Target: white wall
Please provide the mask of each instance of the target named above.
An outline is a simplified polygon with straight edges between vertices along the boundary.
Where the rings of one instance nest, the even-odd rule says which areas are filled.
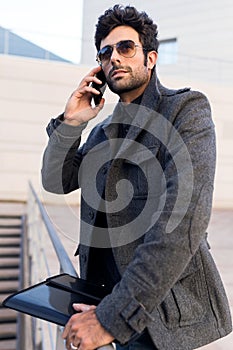
[[[47,136],[45,128],[51,117],[55,117],[63,112],[66,101],[79,82],[81,78],[89,69],[88,67],[69,64],[10,56],[0,56],[0,102],[1,106],[0,119],[0,164],[1,170],[0,193],[0,200],[26,200],[27,196],[28,180],[31,180],[38,190],[40,190],[40,178],[41,160],[43,151],[47,142]]]
[[[197,58],[208,57],[215,60],[219,58],[219,67],[222,61],[232,61],[232,36],[233,24],[232,20],[233,12],[233,2],[230,0],[216,0],[208,1],[198,0],[194,1],[190,0],[157,0],[153,1],[149,0],[133,0],[131,1],[123,0],[118,3],[125,5],[130,4],[140,10],[146,11],[151,18],[157,23],[159,31],[159,40],[177,37],[179,44],[179,54],[186,63],[190,63],[189,59],[193,56]],[[95,26],[99,16],[103,14],[105,10],[117,3],[116,1],[108,0],[97,1],[93,0],[83,1],[83,14],[84,18],[83,22],[82,49],[82,63],[91,64],[95,63],[95,55],[94,38]]]
[[[233,104],[232,98],[233,92],[233,48],[232,44],[233,22],[233,0],[194,1],[190,0],[158,0],[154,1],[148,0],[143,1],[137,0],[127,1],[121,0],[120,4],[135,6],[139,11],[144,10],[151,16],[158,25],[160,40],[177,37],[178,49],[178,64],[158,66],[158,74],[161,82],[170,87],[176,87],[190,86],[195,89],[203,91],[209,98],[212,108],[216,127],[218,152],[218,164],[217,168],[214,203],[216,207],[233,207],[233,120],[232,116]],[[98,17],[108,8],[114,5],[116,1],[106,0],[99,2],[90,0],[84,2],[83,11],[84,15],[83,28],[83,39],[82,62],[94,64],[95,50],[93,37]]]
[[[0,122],[0,162],[1,170],[0,193],[0,200],[26,200],[27,194],[28,180],[31,180],[40,193],[41,189],[40,178],[41,159],[47,140],[45,128],[51,117],[55,117],[63,111],[67,99],[85,73],[91,69],[87,66],[79,66],[70,64],[8,56],[0,56],[0,101],[1,105]],[[233,207],[233,131],[232,106],[232,85],[204,81],[197,79],[192,79],[192,87],[206,93],[211,102],[218,140],[218,160],[215,189],[214,207]],[[160,68],[161,82],[170,87],[181,87],[187,84],[188,79],[168,74]],[[106,96],[106,106],[99,117],[98,121],[110,113],[117,98],[107,91]],[[77,200],[77,195],[68,197],[71,202]],[[89,128],[93,126],[96,121],[93,121]],[[46,200],[51,198],[47,196]]]
[[[191,86],[193,90],[198,90],[203,92],[208,98],[210,102],[212,110],[212,116],[215,124],[217,143],[217,161],[214,196],[214,204],[215,208],[233,208],[233,129],[232,106],[232,97],[233,89],[231,85],[218,84],[207,80],[204,82],[198,79],[193,79],[188,82],[192,84],[187,84],[187,79],[185,78],[162,74],[161,69],[160,70],[160,76],[162,76],[162,83],[167,86],[176,88],[178,87]]]

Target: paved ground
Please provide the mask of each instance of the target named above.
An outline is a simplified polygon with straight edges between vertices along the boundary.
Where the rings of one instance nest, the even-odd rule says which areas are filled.
[[[214,210],[212,216],[208,231],[209,233],[209,241],[213,255],[222,277],[230,303],[231,310],[233,316],[233,210]],[[47,211],[59,233],[61,239],[75,266],[78,268],[77,258],[73,257],[78,239],[78,233],[79,219],[78,208],[66,205],[67,206],[50,206],[46,206]],[[233,350],[233,333],[228,336],[207,346],[200,348],[202,350]],[[2,213],[11,210],[8,206],[0,203],[0,212]],[[24,211],[24,207],[20,207],[20,211]]]
[[[213,212],[208,232],[209,232],[209,243],[210,243],[213,256],[221,274],[226,290],[229,300],[232,316],[233,314],[233,210],[215,210]],[[230,335],[222,339],[207,346],[200,348],[203,350],[233,350],[233,332]]]

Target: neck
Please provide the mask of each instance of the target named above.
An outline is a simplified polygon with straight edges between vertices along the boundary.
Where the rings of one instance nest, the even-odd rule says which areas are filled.
[[[124,92],[120,94],[119,95],[121,102],[123,102],[125,104],[129,104],[134,100],[143,94],[148,85],[150,81],[151,76],[149,76],[148,80],[141,86],[139,88],[129,91]]]
[[[119,95],[121,102],[126,103],[124,104],[129,104],[134,100],[140,96],[142,95],[146,88],[148,84],[148,83],[142,87],[138,88],[138,89],[126,92]]]

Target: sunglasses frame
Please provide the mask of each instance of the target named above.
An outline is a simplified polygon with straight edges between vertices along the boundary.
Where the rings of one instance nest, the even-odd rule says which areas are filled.
[[[132,40],[128,39],[129,40],[122,40],[118,42],[115,44],[111,45],[107,45],[103,47],[103,48],[99,50],[96,56],[96,61],[101,65],[103,64],[101,58],[100,60],[101,51],[105,49],[105,50],[109,48],[111,49],[111,53],[108,60],[103,60],[109,62],[110,59],[112,55],[114,49],[115,47],[119,55],[126,58],[131,58],[135,56],[137,51],[137,48],[142,48],[143,50],[147,50],[143,48],[143,47],[136,43]],[[134,47],[134,53],[130,56],[126,56],[119,51],[119,45],[124,42],[128,42],[133,43]]]

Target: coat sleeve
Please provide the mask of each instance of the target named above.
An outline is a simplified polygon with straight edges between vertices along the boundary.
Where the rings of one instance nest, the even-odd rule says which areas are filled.
[[[153,309],[159,306],[169,291],[179,279],[203,240],[208,225],[211,212],[213,187],[215,168],[215,133],[211,115],[210,106],[205,96],[198,92],[188,92],[178,96],[179,104],[174,103],[173,110],[174,118],[172,122],[176,130],[181,137],[190,157],[191,162],[192,184],[188,175],[190,163],[184,157],[181,171],[177,171],[175,161],[182,150],[182,146],[173,148],[172,153],[165,149],[163,153],[164,161],[163,169],[166,180],[166,201],[158,220],[145,234],[144,242],[137,247],[133,259],[126,269],[120,282],[116,285],[111,294],[104,298],[98,306],[96,312],[100,322],[120,343],[126,343],[133,334],[142,332],[149,323],[153,321]],[[179,184],[182,184],[183,197],[191,191],[191,197],[182,219],[179,223],[167,231],[167,225],[172,214],[179,216],[179,211],[175,212]]]
[[[60,116],[56,119],[52,119],[47,127],[47,132],[49,136],[49,140],[43,156],[42,171],[41,170],[42,180],[42,184],[45,190],[58,194],[66,194],[79,188],[78,177],[78,172],[82,157],[82,147],[79,148],[81,140],[81,133],[87,124],[85,123],[77,127],[67,125],[61,122],[60,121]]]

